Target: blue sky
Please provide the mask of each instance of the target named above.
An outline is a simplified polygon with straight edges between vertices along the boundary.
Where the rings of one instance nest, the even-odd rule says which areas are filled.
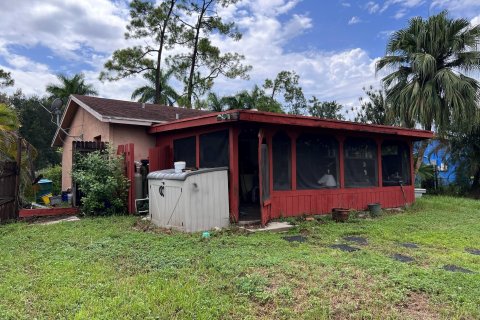
[[[218,79],[214,89],[221,94],[231,94],[243,89],[249,89],[256,83],[262,83],[265,78],[273,78],[280,70],[293,70],[299,74],[304,91],[308,96],[314,95],[323,100],[336,100],[347,106],[358,104],[358,99],[363,93],[362,88],[371,85],[379,87],[381,78],[374,71],[375,61],[384,54],[386,42],[390,33],[406,26],[410,18],[416,16],[426,17],[445,9],[455,18],[466,18],[473,24],[480,23],[480,0],[388,0],[364,1],[332,0],[328,1],[300,0],[242,0],[236,4],[220,11],[225,20],[235,21],[243,33],[243,39],[239,43],[213,36],[213,41],[224,51],[235,51],[245,55],[245,62],[253,66],[249,80]],[[0,21],[0,67],[11,72],[17,84],[10,92],[19,88],[28,94],[44,94],[45,86],[56,81],[55,73],[71,74],[83,72],[90,83],[94,84],[101,96],[128,100],[132,91],[145,82],[141,77],[127,79],[117,82],[100,82],[97,77],[105,62],[115,49],[130,46],[133,42],[126,41],[123,36],[128,19],[128,0],[21,0],[1,3]]]

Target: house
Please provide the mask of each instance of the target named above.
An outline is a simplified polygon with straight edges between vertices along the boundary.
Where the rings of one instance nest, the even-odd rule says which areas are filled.
[[[54,136],[53,145],[63,147],[63,188],[71,187],[72,143],[76,140],[109,141],[115,147],[133,143],[135,152],[129,153],[127,161],[127,175],[132,182],[129,197],[129,211],[134,212],[133,161],[148,158],[150,162],[150,171],[172,168],[175,161],[184,161],[189,168],[229,167],[229,204],[231,221],[250,220],[260,220],[263,224],[272,219],[291,216],[328,213],[334,208],[350,208],[363,210],[371,203],[380,203],[383,208],[402,206],[414,202],[413,142],[433,138],[433,133],[428,131],[299,116],[244,110],[234,110],[218,113],[74,95],[70,99],[61,121],[61,127]]]
[[[332,208],[341,207],[363,210],[371,203],[380,203],[383,208],[402,206],[414,202],[413,142],[433,138],[433,132],[394,127],[262,112],[250,110],[233,110],[228,112],[213,113],[152,125],[148,132],[155,136],[155,147],[150,150],[150,171],[171,168],[174,161],[185,161],[188,167],[204,168],[225,166],[229,167],[229,195],[230,217],[233,222],[241,220],[261,220],[262,224],[274,218],[331,212]]]
[[[149,133],[149,128],[154,124],[160,124],[179,119],[207,114],[205,111],[195,110],[166,106],[100,98],[91,96],[71,95],[65,109],[58,129],[52,141],[52,146],[63,148],[62,159],[62,191],[72,187],[71,175],[73,152],[72,146],[74,141],[85,141],[108,142],[115,148],[119,145],[130,143],[135,145],[135,161],[148,158],[148,150],[155,145],[155,137]]]

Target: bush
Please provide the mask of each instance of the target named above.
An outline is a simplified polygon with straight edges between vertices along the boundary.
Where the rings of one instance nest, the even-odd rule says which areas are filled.
[[[57,166],[48,167],[40,170],[38,174],[42,174],[45,179],[48,179],[52,181],[52,191],[53,195],[57,195],[61,194],[62,182],[62,167],[59,165],[55,165]]]
[[[123,158],[110,151],[95,151],[85,155],[75,154],[76,160],[72,173],[72,176],[83,195],[81,200],[84,213],[90,215],[104,215],[126,213],[126,208],[128,192],[128,181],[124,175],[123,170]]]

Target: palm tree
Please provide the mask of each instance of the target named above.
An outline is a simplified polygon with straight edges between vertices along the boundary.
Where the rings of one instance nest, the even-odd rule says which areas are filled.
[[[160,72],[160,89],[161,87],[160,97],[159,101],[155,101],[155,82],[156,80],[155,71],[149,71],[144,74],[144,78],[148,81],[147,85],[140,87],[134,90],[131,97],[133,99],[137,99],[138,102],[148,102],[155,103],[172,106],[178,100],[179,96],[176,92],[168,83],[171,76],[174,70],[168,70],[166,73]]]
[[[85,78],[84,74],[80,73],[70,77],[62,74],[58,74],[57,77],[60,82],[60,85],[55,84],[51,84],[47,85],[46,90],[51,95],[50,98],[60,98],[65,102],[71,94],[90,95],[96,95],[98,94],[93,85],[85,83]]]
[[[471,26],[467,19],[449,19],[446,10],[436,15],[424,20],[420,17],[411,18],[407,27],[396,32],[391,36],[387,45],[386,55],[377,62],[376,68],[377,72],[387,67],[394,71],[382,79],[386,89],[387,101],[392,107],[392,112],[401,119],[404,126],[413,127],[417,123],[427,130],[434,128],[441,134],[453,129],[471,130],[475,125],[478,117],[479,83],[474,79],[461,73],[480,69],[480,53],[477,49],[477,45],[480,41],[480,26]],[[420,148],[418,158],[422,159],[427,143]],[[420,159],[416,165],[417,171],[421,163]]]

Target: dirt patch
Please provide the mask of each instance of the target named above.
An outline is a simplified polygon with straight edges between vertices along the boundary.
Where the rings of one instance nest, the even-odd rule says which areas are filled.
[[[298,242],[302,243],[307,241],[307,238],[305,236],[299,235],[295,235],[291,236],[285,236],[281,238],[289,242]]]
[[[345,252],[350,252],[359,251],[360,249],[361,248],[354,247],[344,244],[333,244],[335,245],[330,245],[330,248],[338,249]]]
[[[347,241],[353,242],[358,244],[361,245],[368,245],[368,242],[366,238],[357,236],[345,236],[343,239]]]
[[[394,254],[391,258],[397,261],[407,263],[415,261],[413,258],[405,255],[399,254]]]
[[[415,249],[419,248],[419,247],[416,243],[408,242],[403,242],[405,243],[400,243],[399,245],[406,248],[410,248]]]
[[[402,304],[397,307],[398,311],[402,318],[413,319],[433,320],[441,318],[439,314],[435,313],[429,303],[429,297],[425,294],[413,292],[408,297]]]
[[[474,273],[474,272],[470,270],[459,266],[453,265],[447,265],[443,266],[443,269],[447,271],[455,272],[466,273],[470,274]]]
[[[134,222],[133,229],[137,231],[144,232],[160,233],[167,234],[172,234],[172,230],[167,228],[162,228],[157,226],[150,222],[151,221],[141,219]]]
[[[475,255],[480,255],[480,249],[474,249],[468,248],[464,250],[467,251],[465,252]]]

